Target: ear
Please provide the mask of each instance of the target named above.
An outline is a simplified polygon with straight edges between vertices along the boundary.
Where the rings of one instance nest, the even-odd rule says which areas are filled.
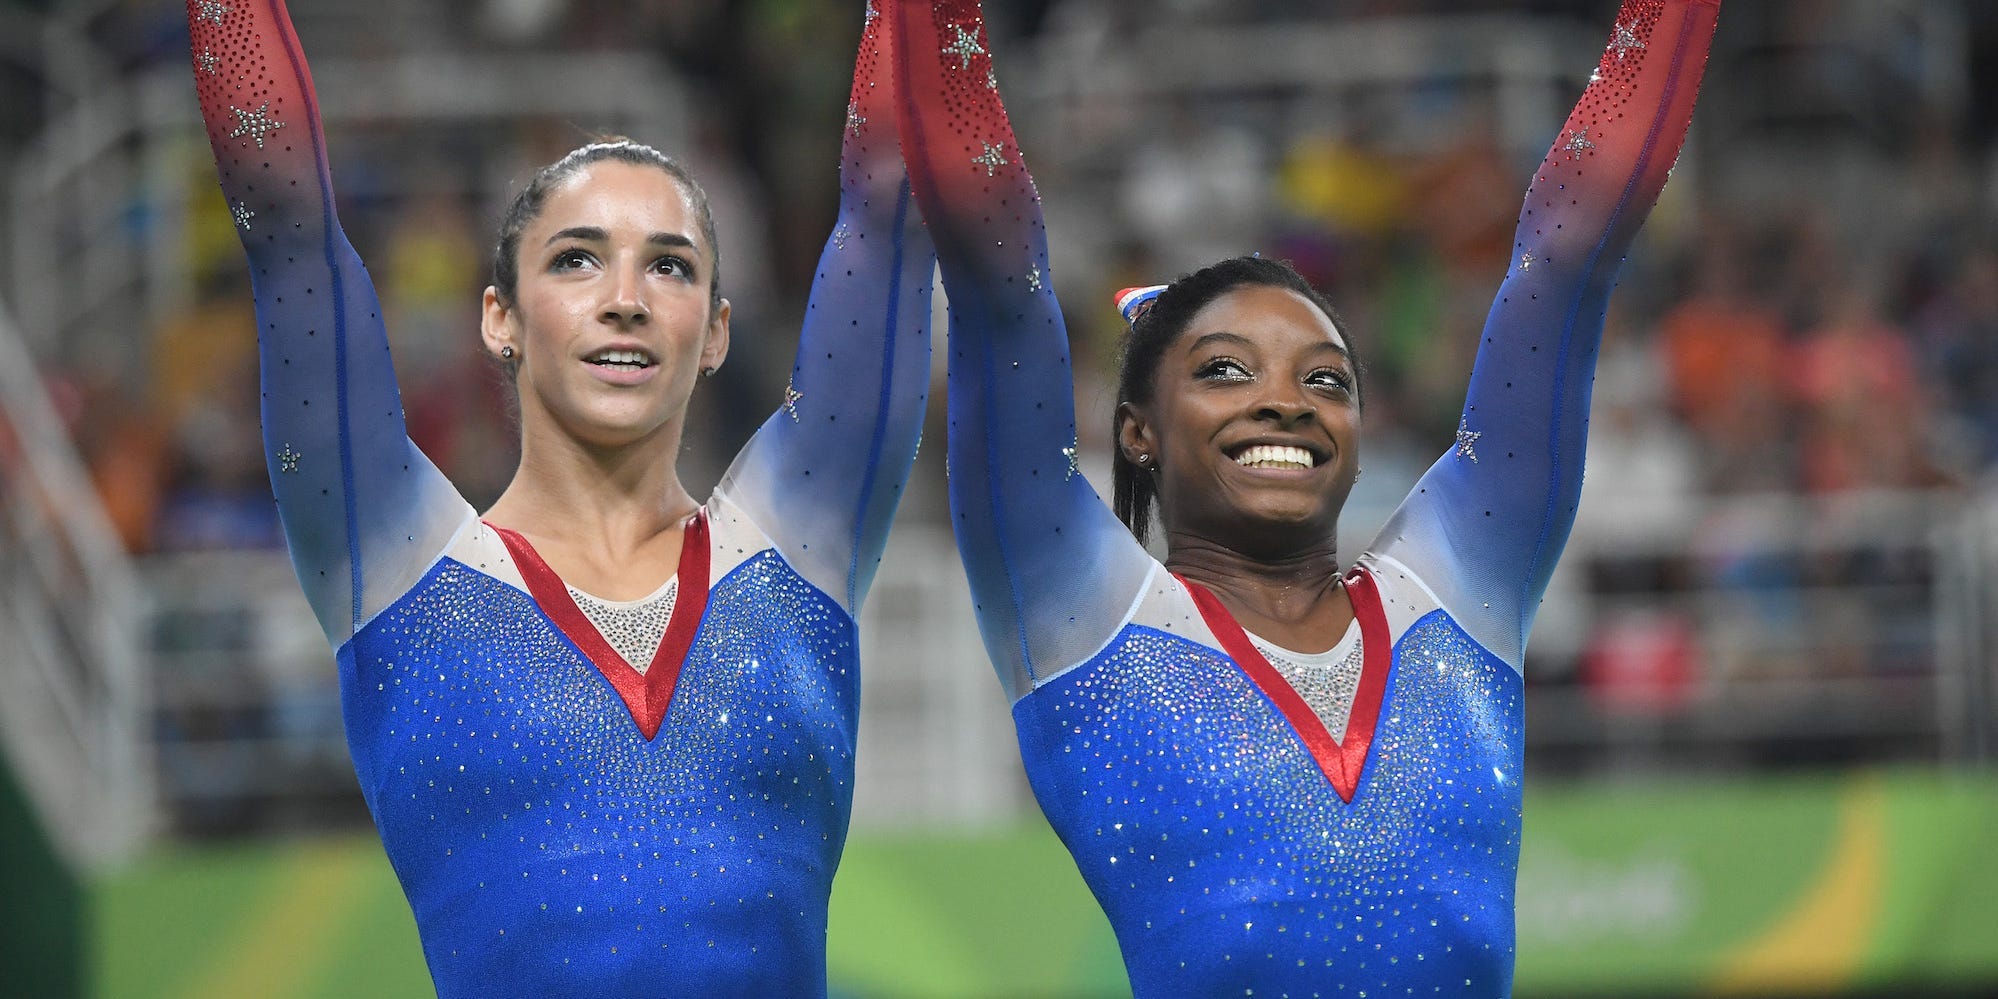
[[[514,360],[518,361],[524,350],[511,319],[513,311],[502,302],[496,287],[487,286],[482,297],[481,338],[489,354],[496,358],[502,358],[502,348],[511,346],[515,352]]]
[[[1118,406],[1115,420],[1119,450],[1125,460],[1140,467],[1145,465],[1141,458],[1157,458],[1161,453],[1150,423],[1145,413],[1135,403],[1125,402]]]
[[[702,349],[700,363],[700,370],[718,369],[726,359],[730,344],[730,321],[732,310],[731,303],[724,297],[716,308],[708,326],[707,337]]]

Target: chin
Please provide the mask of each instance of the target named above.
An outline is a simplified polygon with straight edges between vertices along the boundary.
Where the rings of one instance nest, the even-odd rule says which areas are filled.
[[[1283,557],[1333,538],[1336,534],[1338,510],[1315,505],[1278,504],[1244,504],[1228,510],[1198,533],[1210,540],[1255,557],[1275,559]]]
[[[593,447],[614,448],[635,444],[655,435],[672,422],[673,415],[651,407],[636,411],[629,407],[587,407],[554,415],[554,421],[567,436]]]

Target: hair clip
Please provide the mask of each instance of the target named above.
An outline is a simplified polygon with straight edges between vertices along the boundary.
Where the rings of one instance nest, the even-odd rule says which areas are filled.
[[[1135,325],[1150,309],[1167,286],[1163,284],[1145,287],[1137,287],[1122,289],[1117,293],[1116,300],[1117,307],[1128,324]]]

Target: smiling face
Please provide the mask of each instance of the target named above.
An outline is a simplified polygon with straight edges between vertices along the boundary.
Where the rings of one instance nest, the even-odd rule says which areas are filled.
[[[518,286],[510,301],[495,288],[486,290],[482,335],[496,357],[513,350],[524,435],[553,431],[593,447],[621,447],[667,432],[676,442],[697,374],[720,364],[727,351],[729,304],[710,302],[715,254],[704,242],[696,202],[676,179],[658,167],[611,160],[587,165],[553,189],[518,240]]]
[[[1330,318],[1304,295],[1273,285],[1245,285],[1224,293],[1199,310],[1163,352],[1153,376],[1151,398],[1120,410],[1119,445],[1126,459],[1155,470],[1161,516],[1169,536],[1191,535],[1259,556],[1278,557],[1330,540],[1357,471],[1360,412],[1355,369],[1343,337]]]

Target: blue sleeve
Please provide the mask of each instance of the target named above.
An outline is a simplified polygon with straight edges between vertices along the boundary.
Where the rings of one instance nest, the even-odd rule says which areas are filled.
[[[469,507],[407,437],[380,308],[370,279],[339,226],[310,74],[282,0],[187,0],[194,78],[222,185],[251,269],[258,321],[263,435],[268,469],[295,569],[324,631],[336,647],[415,583],[470,515]]]
[[[1623,257],[1667,179],[1689,127],[1720,0],[1625,0],[1592,80],[1535,175],[1520,216],[1508,272],[1483,331],[1457,438],[1390,520],[1372,549],[1412,568],[1475,639],[1517,669],[1538,603],[1573,524],[1580,494],[1593,373],[1609,298]]]
[[[953,524],[988,652],[1008,689],[1016,698],[1094,655],[1122,626],[1156,565],[1077,472],[1072,374],[1065,326],[1053,287],[1039,198],[998,94],[982,17],[976,0],[887,3],[896,20],[897,111],[903,148],[918,202],[931,227],[950,307],[948,463]]]
[[[887,66],[889,24],[870,4],[855,69],[841,155],[841,197],[837,223],[822,251],[785,399],[734,462],[719,490],[750,514],[798,572],[856,612],[878,566],[894,513],[914,460],[927,404],[930,370],[929,328],[935,257],[908,185],[895,135],[891,74]]]

